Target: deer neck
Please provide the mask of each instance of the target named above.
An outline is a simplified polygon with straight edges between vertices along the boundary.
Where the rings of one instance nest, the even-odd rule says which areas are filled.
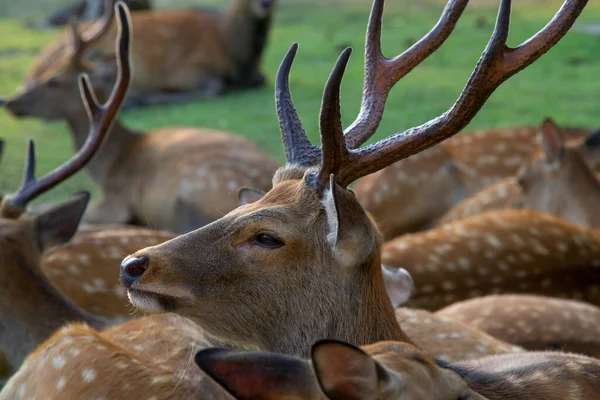
[[[360,276],[346,277],[347,283],[337,286],[333,283],[324,299],[312,298],[313,306],[299,304],[289,310],[287,315],[279,315],[280,320],[270,324],[271,332],[265,336],[270,338],[260,345],[261,349],[308,358],[311,346],[317,341],[325,338],[341,340],[356,345],[363,345],[388,340],[394,340],[412,343],[400,327],[396,319],[394,310],[386,293],[379,263],[366,262],[356,273]]]
[[[143,136],[125,127],[116,119],[106,137],[102,146],[85,168],[95,183],[102,188],[106,186],[110,173],[115,169],[118,160],[123,159],[123,155],[129,153],[134,146]],[[87,140],[90,124],[86,114],[78,116],[70,116],[67,121],[71,131],[74,145],[77,150],[81,149]]]
[[[254,74],[258,72],[261,58],[265,48],[271,23],[271,15],[270,13],[262,19],[254,15],[249,1],[245,0],[234,0],[232,5],[225,15],[222,27],[227,48],[229,58],[233,61],[236,80],[252,79]]]
[[[69,301],[49,283],[39,270],[39,259],[36,266],[15,248],[12,255],[0,261],[0,290],[2,297],[0,304],[0,346],[5,352],[12,367],[18,367],[28,354],[66,323],[78,321],[85,322],[96,328],[101,328],[107,325],[105,321],[82,311]],[[6,247],[11,246],[7,242]]]

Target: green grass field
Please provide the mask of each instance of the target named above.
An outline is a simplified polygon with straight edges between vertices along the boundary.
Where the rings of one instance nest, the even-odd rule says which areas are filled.
[[[281,0],[263,66],[271,82],[267,87],[209,101],[124,112],[120,116],[127,125],[138,129],[149,130],[171,125],[185,125],[223,129],[243,135],[255,141],[283,162],[283,157],[274,108],[272,81],[282,56],[293,41],[299,42],[300,48],[291,76],[291,85],[296,106],[313,140],[318,140],[317,119],[323,85],[341,49],[349,45],[355,48],[343,85],[342,104],[344,124],[350,124],[359,108],[362,83],[364,33],[371,1],[307,1]],[[540,123],[544,116],[552,116],[559,123],[593,128],[599,126],[600,86],[600,37],[585,33],[582,25],[600,22],[600,2],[590,2],[573,30],[554,48],[536,63],[501,86],[467,129]],[[440,114],[452,105],[468,78],[491,33],[497,7],[497,1],[473,1],[466,10],[454,33],[444,46],[396,86],[389,99],[383,121],[377,134],[378,138],[423,122]],[[26,140],[31,137],[38,141],[38,175],[66,160],[73,152],[66,125],[59,123],[49,123],[28,119],[18,120],[0,111],[0,136],[7,140],[7,145],[0,169],[0,193],[16,190],[21,176]],[[56,32],[34,32],[23,27],[23,13],[16,13],[20,19],[0,19],[0,93],[9,96],[21,84],[39,49],[54,38]],[[442,12],[443,2],[438,0],[412,2],[408,0],[388,0],[384,18],[383,47],[385,54],[392,56],[402,51],[428,31]],[[560,1],[531,1],[515,1],[509,44],[516,45],[546,24],[560,5]],[[45,196],[42,201],[55,201],[81,189],[96,191],[85,173],[81,173]]]

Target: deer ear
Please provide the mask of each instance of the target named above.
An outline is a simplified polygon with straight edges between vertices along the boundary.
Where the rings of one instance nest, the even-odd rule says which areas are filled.
[[[406,303],[410,298],[414,290],[414,282],[409,272],[403,268],[391,269],[384,265],[382,265],[382,271],[386,290],[394,308],[396,308]]]
[[[589,157],[590,167],[595,168],[600,162],[600,129],[599,129],[593,133],[585,140],[584,145]]]
[[[89,200],[90,196],[88,192],[81,192],[76,194],[66,201],[48,210],[43,212],[35,217],[39,234],[42,249],[64,244],[68,242],[76,232]]]
[[[247,187],[242,187],[238,189],[238,202],[240,206],[241,206],[253,203],[261,199],[266,193],[266,192],[251,188]]]
[[[370,356],[357,347],[342,342],[330,340],[323,340],[313,344],[311,357],[314,370],[322,390],[330,400],[361,400],[377,398],[380,381],[387,372]]]
[[[542,124],[540,134],[540,143],[541,147],[544,152],[547,162],[550,164],[561,161],[564,148],[564,141],[560,129],[552,119],[546,118]]]
[[[323,193],[322,203],[326,213],[327,221],[327,242],[336,256],[339,262],[343,267],[348,268],[354,266],[368,255],[373,245],[372,241],[366,239],[373,235],[365,230],[364,218],[367,218],[352,192],[340,187],[335,183],[333,174],[330,177],[329,187]]]
[[[231,349],[209,348],[198,352],[195,357],[195,361],[199,368],[215,382],[236,399],[245,400],[272,400],[284,398],[313,398],[318,391],[312,372],[307,362],[293,357],[275,353],[259,352],[251,352]]]

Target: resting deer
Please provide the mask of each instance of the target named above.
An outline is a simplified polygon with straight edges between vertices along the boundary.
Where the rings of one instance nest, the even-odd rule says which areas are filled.
[[[322,339],[312,347],[311,362],[281,354],[261,352],[245,352],[229,349],[206,349],[196,353],[195,363],[219,385],[236,399],[243,400],[295,399],[302,400],[465,400],[539,400],[588,399],[597,398],[600,393],[600,360],[574,354],[551,352],[530,353],[489,357],[442,366],[416,347],[400,342],[380,342],[359,348],[343,342]]]
[[[101,332],[96,331],[92,326],[105,327],[106,321],[99,319],[93,319],[70,304],[58,292],[53,291],[52,302],[58,309],[67,308],[75,311],[74,320],[88,321],[88,325],[75,325],[62,329],[30,356],[0,395],[1,399],[25,393],[31,397],[36,395],[46,398],[63,398],[74,393],[123,398],[133,397],[138,398],[150,388],[156,397],[166,397],[168,393],[175,398],[197,398],[199,392],[206,395],[212,386],[196,374],[193,369],[184,369],[181,364],[189,366],[190,357],[181,357],[191,347],[202,347],[208,339],[199,331],[190,333],[189,326],[178,328],[177,320],[170,322],[174,330],[181,329],[181,337],[174,335],[173,342],[156,342],[152,337],[145,334],[140,336],[141,322],[132,321]],[[446,354],[451,359],[458,356],[448,353],[448,341],[452,336],[459,347],[464,343],[463,350],[468,358],[474,346],[481,346],[483,352],[511,352],[522,350],[497,341],[486,335],[439,317],[431,316],[431,321],[425,321],[425,335],[415,334],[425,343],[435,343],[434,338],[425,336],[443,333],[447,337],[438,344],[438,354]],[[39,261],[20,266],[29,273],[30,290],[36,295],[39,290],[46,291],[51,287],[39,272]],[[124,29],[119,58],[121,66],[127,65],[127,41],[128,33],[125,8],[119,10],[119,19]],[[150,327],[144,329],[144,333],[159,331],[164,317],[147,318],[142,324]],[[396,325],[393,309],[383,288],[379,292],[380,300]],[[175,353],[168,352],[167,356],[172,356],[166,366],[160,367],[164,353],[157,357],[157,352],[165,353],[165,346],[173,346]],[[399,314],[402,318],[406,317],[408,325],[417,325],[416,312]],[[30,241],[21,245],[17,255],[40,242],[33,236]],[[35,320],[21,319],[21,326],[36,332]],[[52,173],[39,181],[57,183],[55,179],[66,174]],[[123,78],[114,90],[123,95],[127,80]],[[10,299],[21,302],[30,297],[21,293],[13,295]],[[109,102],[110,115],[114,117],[116,104]],[[247,200],[252,191],[244,190],[241,197]],[[133,380],[123,373],[124,368],[138,379]],[[49,393],[47,389],[47,381],[57,389]],[[436,328],[436,321],[442,321],[445,326]],[[246,314],[247,318],[253,319],[262,316]],[[47,360],[52,360],[53,368],[47,368]],[[62,170],[73,167],[72,160]],[[24,204],[21,205],[16,215],[21,215]],[[189,337],[194,337],[195,341],[188,345]],[[17,222],[14,226],[22,229],[22,224]],[[43,320],[43,316],[35,314],[36,319]],[[7,198],[22,198],[21,194]],[[128,77],[127,69],[121,76]],[[6,222],[0,219],[0,228]],[[66,204],[63,208],[74,211]],[[93,101],[93,96],[89,96],[88,102]],[[107,124],[101,131],[106,133]],[[53,218],[55,224],[61,219]],[[79,207],[79,216],[84,207]],[[222,343],[222,339],[217,337],[217,342]],[[380,10],[382,3],[376,3]],[[422,311],[419,316],[428,315]],[[77,205],[84,200],[76,200]],[[84,346],[88,351],[80,351]],[[90,139],[96,145],[100,144]],[[350,326],[346,329],[356,329]]]
[[[41,254],[49,247],[65,243],[73,236],[89,198],[88,193],[80,193],[63,203],[38,215],[30,216],[24,214],[27,203],[77,172],[88,162],[100,146],[119,107],[124,99],[129,79],[129,30],[125,29],[119,41],[121,73],[110,100],[104,105],[99,105],[87,79],[81,79],[82,93],[92,121],[89,140],[73,158],[41,178],[35,179],[35,152],[31,141],[24,182],[15,194],[5,196],[0,206],[0,257],[2,264],[0,271],[0,344],[12,368],[18,367],[24,358],[65,323],[79,321],[86,323],[65,326],[53,337],[61,338],[58,343],[34,353],[31,357],[46,360],[47,364],[33,371],[39,381],[48,378],[50,370],[58,374],[55,380],[28,391],[26,386],[34,387],[31,381],[21,382],[15,378],[0,393],[1,399],[28,398],[69,398],[90,395],[90,389],[80,385],[96,381],[91,391],[99,389],[112,398],[116,396],[104,385],[97,385],[103,371],[96,366],[100,363],[122,377],[124,373],[137,379],[121,379],[119,387],[112,386],[112,390],[118,390],[121,398],[139,398],[140,385],[152,388],[152,393],[164,398],[168,396],[194,398],[200,393],[210,393],[211,386],[218,393],[219,389],[205,380],[200,372],[189,368],[190,357],[200,348],[206,347],[208,341],[193,323],[175,315],[153,316],[110,328],[106,320],[82,311],[63,296],[47,281],[40,268]],[[119,9],[119,25],[127,25],[127,10],[120,4]],[[198,381],[204,381],[203,391],[199,391]],[[95,329],[108,328],[100,333]],[[66,372],[74,374],[67,379]],[[28,369],[27,362],[21,368]]]
[[[416,289],[407,305],[413,307],[435,310],[461,300],[488,294],[509,293],[528,293],[577,299],[600,305],[600,233],[592,230],[574,225],[549,215],[527,210],[499,210],[479,214],[423,232],[402,236],[384,244],[382,254],[382,264],[391,269],[402,267],[409,271],[414,280]]]
[[[266,80],[260,69],[261,58],[267,43],[273,13],[276,6],[276,0],[233,0],[229,9],[224,12],[211,12],[190,10],[168,11],[140,11],[132,14],[133,34],[136,39],[132,54],[134,69],[132,85],[127,101],[127,105],[139,105],[173,103],[217,96],[227,91],[249,87],[262,86]],[[114,58],[113,45],[118,31],[113,21],[112,7],[106,7],[107,13],[105,18],[94,23],[83,23],[85,30],[84,36],[92,38],[90,45],[86,47],[84,56],[97,59],[96,68],[108,69],[114,76]],[[28,86],[44,85],[48,81],[69,62],[71,37],[66,32],[43,49],[28,77]]]
[[[518,345],[530,350],[547,350],[552,349],[578,353],[600,358],[600,308],[577,301],[528,295],[491,295],[455,303],[436,312],[436,316],[443,316],[478,328],[501,340]]]
[[[514,176],[523,161],[534,152],[539,130],[539,126],[526,126],[522,127],[489,129],[466,133],[449,139],[427,150],[405,159],[360,180],[354,189],[361,204],[377,221],[387,241],[399,235],[429,227],[446,212],[462,200],[492,184],[507,177]],[[589,135],[589,130],[565,127],[564,132],[572,140],[580,140]]]
[[[132,223],[175,232],[187,232],[215,220],[237,206],[236,191],[240,185],[265,190],[271,187],[271,177],[278,164],[255,144],[241,137],[219,131],[186,127],[171,127],[159,129],[145,134],[131,130],[115,121],[103,146],[86,168],[94,182],[102,189],[103,198],[93,203],[86,213],[85,220],[92,223]],[[81,72],[88,72],[95,89],[104,98],[103,88],[107,86],[102,73],[80,57],[96,38],[84,39],[73,30],[74,51],[69,62],[49,80],[29,87],[23,92],[6,102],[5,108],[14,115],[64,120],[68,123],[75,147],[79,150],[85,141],[89,125],[85,109],[78,96],[77,77]]]
[[[124,259],[121,268],[121,282],[128,290],[129,299],[136,307],[149,312],[175,312],[193,320],[208,333],[230,344],[255,346],[260,349],[307,357],[312,343],[321,338],[339,339],[357,345],[385,340],[411,341],[398,324],[386,293],[381,268],[381,236],[375,224],[347,187],[352,182],[435,145],[463,129],[501,83],[536,60],[564,35],[585,5],[586,1],[567,1],[552,21],[528,41],[514,49],[506,47],[511,2],[502,1],[496,26],[489,43],[459,99],[446,113],[420,126],[396,134],[361,149],[352,149],[373,135],[380,120],[386,95],[395,82],[437,48],[450,33],[467,1],[450,1],[436,27],[406,52],[390,61],[381,54],[379,46],[383,1],[374,2],[367,35],[363,110],[356,122],[344,132],[340,123],[339,92],[343,72],[351,54],[348,49],[343,51],[325,86],[319,120],[322,148],[312,145],[307,138],[292,103],[288,79],[297,45],[292,46],[282,62],[276,80],[276,102],[287,162],[273,177],[274,186],[259,200],[236,209],[212,224],[159,245],[143,249]]]
[[[600,130],[583,141],[567,141],[564,132],[550,119],[546,119],[540,131],[539,148],[522,165],[515,175],[498,183],[496,187],[497,195],[494,199],[494,187],[489,187],[458,204],[441,219],[439,223],[446,223],[485,210],[505,208],[525,208],[551,214],[576,224],[591,227],[600,227],[600,219],[596,212],[596,204],[600,199],[600,182],[596,174],[595,168],[600,160]]]

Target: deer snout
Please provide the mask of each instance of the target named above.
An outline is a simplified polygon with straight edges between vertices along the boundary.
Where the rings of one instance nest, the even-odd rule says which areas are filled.
[[[129,289],[133,284],[136,281],[144,274],[148,267],[148,258],[145,256],[136,257],[132,256],[127,256],[122,262],[120,268],[120,284]]]
[[[2,106],[12,114],[16,117],[22,117],[28,114],[25,112],[26,103],[14,99],[10,100],[4,99],[0,99],[0,106]]]

